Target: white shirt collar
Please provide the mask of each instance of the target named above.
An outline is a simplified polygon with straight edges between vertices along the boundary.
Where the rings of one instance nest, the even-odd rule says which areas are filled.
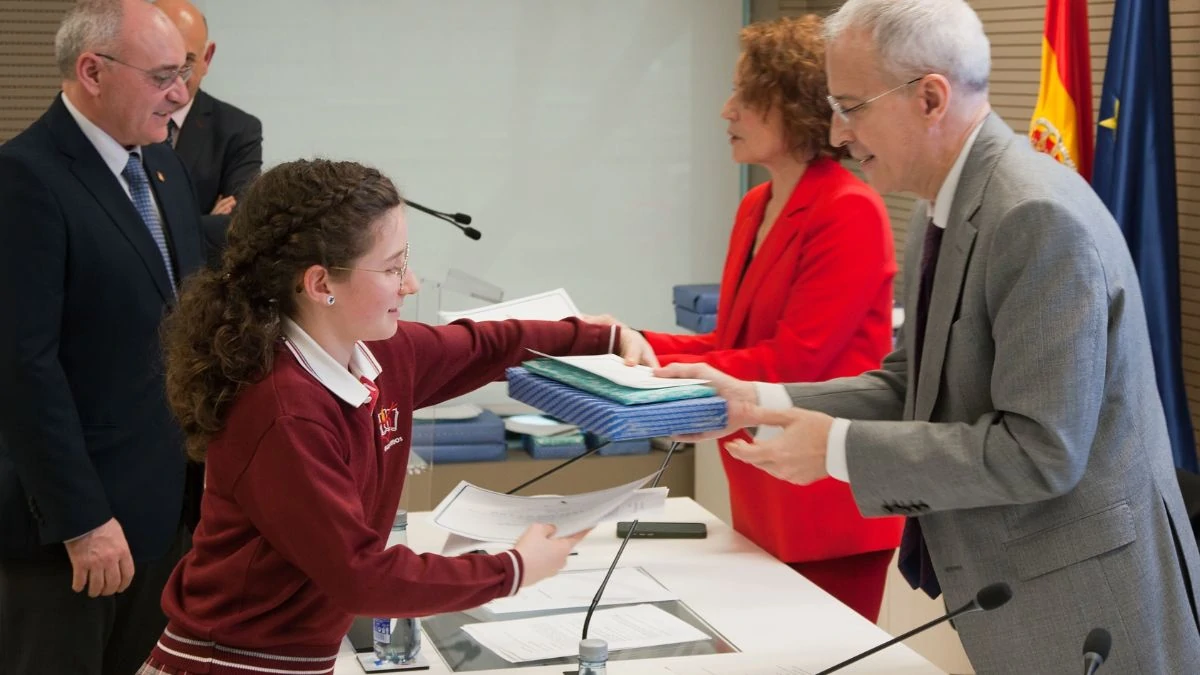
[[[177,127],[181,129],[195,101],[195,97],[191,97],[186,104],[170,115],[170,118],[176,123]]]
[[[982,120],[970,134],[940,188],[934,201],[927,205],[928,214],[936,226],[944,229],[947,225],[957,189],[966,160],[983,126]]]
[[[288,317],[284,316],[282,322],[286,345],[302,366],[333,394],[355,407],[368,403],[370,399],[370,392],[358,378],[365,377],[373,382],[382,371],[381,366],[363,342],[357,342],[351,356],[348,370],[340,364],[297,324]]]
[[[64,91],[61,97],[69,113],[77,123],[81,130],[95,148],[104,162],[116,176],[120,179],[125,168],[129,161],[130,152],[140,152],[140,147],[126,148],[90,120],[74,106]]]

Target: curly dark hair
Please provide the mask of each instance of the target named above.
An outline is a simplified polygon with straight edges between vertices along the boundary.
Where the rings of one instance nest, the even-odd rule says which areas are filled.
[[[821,19],[812,14],[800,18],[788,17],[746,25],[739,34],[742,53],[735,76],[737,94],[746,106],[765,115],[777,106],[781,111],[786,141],[796,154],[805,159],[825,156],[840,159],[847,155],[845,149],[830,146],[829,137],[832,111],[827,101],[828,89],[825,71],[825,50]]]
[[[346,274],[332,267],[351,267],[373,244],[377,219],[403,202],[393,182],[377,170],[355,163],[319,159],[289,162],[270,169],[257,179],[243,196],[230,226],[220,271],[206,269],[189,278],[183,285],[178,306],[164,323],[167,399],[186,435],[188,456],[203,462],[209,440],[223,427],[231,405],[246,387],[265,378],[272,367],[275,350],[282,333],[281,314],[294,315],[298,286],[305,270],[316,264],[331,269],[330,275]]]

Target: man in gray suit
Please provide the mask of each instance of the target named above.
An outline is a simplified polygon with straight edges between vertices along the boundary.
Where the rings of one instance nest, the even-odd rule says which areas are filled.
[[[730,453],[785,480],[805,484],[830,476],[849,482],[860,510],[867,515],[908,515],[900,565],[910,583],[958,608],[989,582],[1008,582],[1014,600],[994,612],[965,616],[955,622],[967,653],[978,673],[1064,673],[1079,670],[1083,639],[1093,627],[1106,627],[1113,636],[1109,673],[1200,673],[1200,636],[1191,584],[1200,579],[1200,560],[1174,475],[1165,418],[1159,401],[1138,280],[1119,228],[1086,182],[1075,173],[1033,150],[988,107],[989,44],[976,14],[961,0],[850,0],[827,21],[827,67],[833,117],[832,141],[847,147],[880,192],[907,191],[922,196],[909,229],[904,275],[909,322],[898,348],[877,371],[819,384],[763,385],[737,381],[705,366],[676,364],[659,372],[673,376],[710,378],[728,400],[732,426],[782,426],[780,435],[729,445]]]

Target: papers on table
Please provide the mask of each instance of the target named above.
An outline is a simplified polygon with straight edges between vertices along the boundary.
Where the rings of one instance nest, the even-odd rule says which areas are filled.
[[[585,612],[558,614],[526,619],[470,624],[461,627],[475,640],[509,662],[516,663],[577,655]],[[704,632],[655,606],[643,604],[598,610],[593,615],[589,629],[589,637],[606,640],[610,651],[674,644],[710,639]]]
[[[535,523],[554,524],[558,536],[568,536],[588,529],[603,521],[631,517],[644,511],[663,508],[667,494],[666,487],[640,489],[657,475],[652,473],[644,478],[608,489],[568,496],[526,496],[508,495],[486,490],[462,480],[433,511],[433,523],[458,536],[480,541],[514,543],[529,526]]]
[[[589,606],[608,569],[597,569],[562,572],[533,586],[521,589],[517,595],[498,599],[486,604],[484,608],[496,614],[584,608]],[[639,568],[618,568],[613,572],[599,606],[623,604],[648,603],[675,600],[679,597]]]
[[[473,309],[460,311],[439,311],[439,317],[446,323],[465,318],[478,322],[483,321],[498,321],[510,319],[539,320],[557,320],[580,315],[579,310],[564,289],[560,288],[551,291]]]
[[[811,673],[799,667],[772,663],[752,664],[739,660],[734,669],[731,664],[720,668],[689,664],[669,665],[664,667],[667,672],[673,675],[723,675],[727,673],[736,672],[742,675],[811,675]]]
[[[563,363],[588,372],[620,385],[638,389],[661,389],[691,385],[706,384],[709,380],[697,379],[670,378],[654,377],[652,368],[642,365],[630,366],[626,365],[623,358],[615,354],[590,355],[557,357],[530,349],[529,351],[539,356]]]

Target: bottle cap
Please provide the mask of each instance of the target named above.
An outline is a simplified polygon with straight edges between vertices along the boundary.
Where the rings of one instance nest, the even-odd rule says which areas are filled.
[[[607,661],[608,649],[606,641],[599,639],[592,638],[579,641],[579,656],[581,660],[592,661]]]
[[[407,526],[407,511],[404,509],[399,509],[396,514],[393,523],[393,529],[406,528]]]

